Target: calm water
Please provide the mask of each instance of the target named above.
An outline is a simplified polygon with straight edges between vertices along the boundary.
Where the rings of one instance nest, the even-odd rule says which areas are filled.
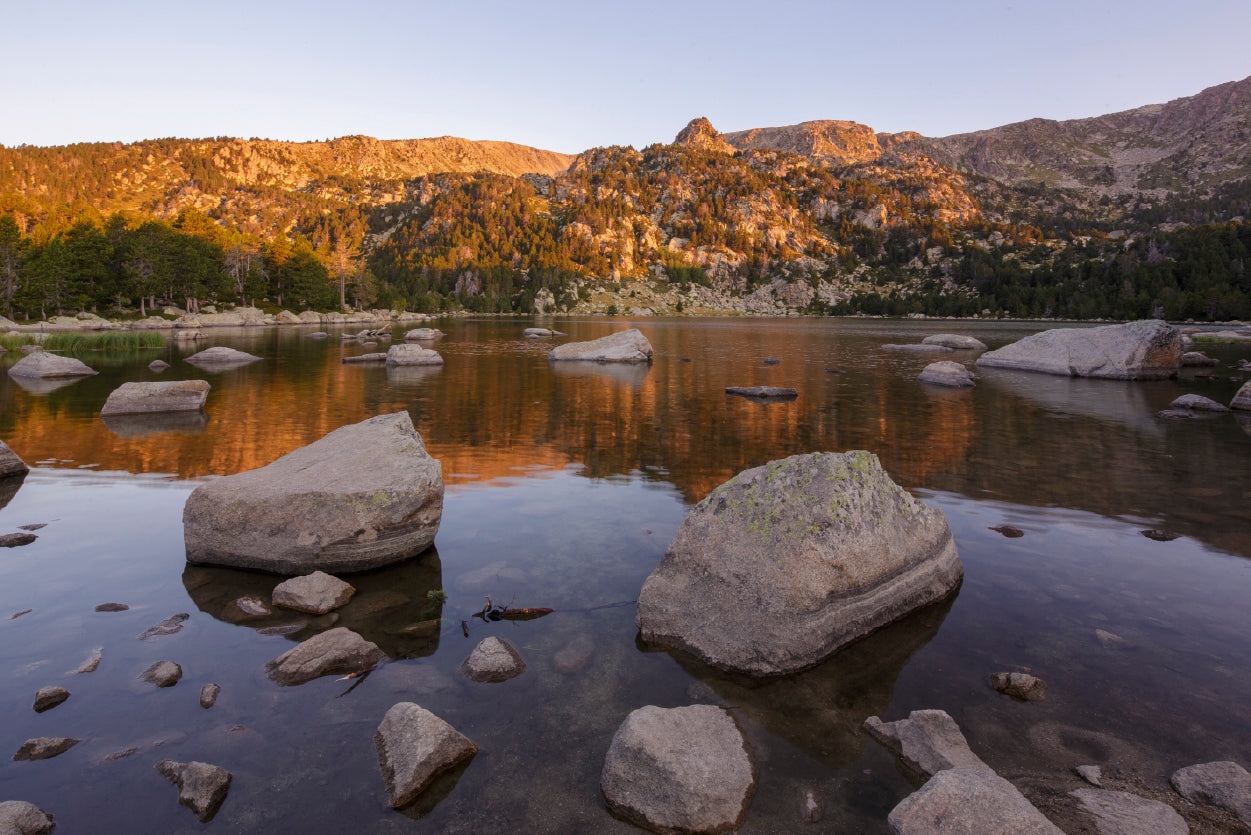
[[[15,492],[12,479],[0,490],[0,534],[45,521],[36,543],[0,553],[0,800],[27,799],[55,815],[63,831],[193,832],[204,828],[152,766],[161,759],[210,761],[234,772],[230,795],[210,828],[235,832],[336,832],[633,831],[604,812],[597,781],[613,731],[634,707],[709,702],[733,707],[754,748],[761,775],[743,832],[797,830],[800,792],[811,788],[827,807],[814,831],[885,832],[885,813],[914,787],[858,728],[869,714],[895,720],[918,708],[944,708],[956,718],[976,752],[1019,785],[1067,791],[1072,766],[1099,762],[1151,788],[1180,766],[1219,758],[1251,763],[1251,634],[1246,613],[1251,585],[1251,426],[1230,415],[1178,421],[1157,416],[1176,395],[1193,391],[1227,403],[1244,378],[1230,368],[1248,348],[1214,346],[1220,368],[1168,382],[1124,383],[983,370],[973,391],[936,391],[914,381],[930,357],[881,350],[943,330],[970,333],[997,347],[1039,328],[1012,323],[634,320],[658,350],[651,368],[550,367],[547,341],[522,340],[523,321],[442,321],[444,367],[398,372],[339,363],[341,355],[379,349],[305,338],[311,328],[210,331],[202,343],[118,357],[84,356],[100,376],[33,391],[0,374],[0,436],[35,468]],[[729,677],[636,643],[633,600],[691,504],[739,470],[792,454],[861,448],[876,452],[896,480],[947,513],[967,574],[958,595],[856,644],[807,674],[761,683]],[[245,593],[268,595],[280,577],[185,565],[181,505],[201,479],[258,467],[342,425],[406,408],[446,474],[447,498],[436,550],[398,567],[348,578],[359,590],[339,620],[379,644],[393,660],[361,681],[322,680],[282,689],[265,678],[264,663],[328,624],[283,637],[256,630],[302,622],[292,613],[247,621],[230,603]],[[401,813],[388,809],[371,737],[387,707],[413,700],[447,720],[480,746],[477,758]],[[107,394],[124,380],[208,378],[207,420],[146,424],[97,416]],[[473,684],[457,670],[474,645],[491,633],[508,639],[529,664],[525,675],[503,684]],[[991,691],[985,678],[999,669],[1028,669],[1048,682],[1047,701],[1022,705]],[[203,373],[180,358],[212,344],[232,345],[265,358],[238,370]],[[470,617],[486,596],[559,611],[538,621],[487,623]],[[76,736],[85,741],[53,760],[11,763],[8,753],[33,736]],[[797,401],[766,405],[723,395],[725,385],[793,385]],[[183,665],[183,681],[161,691],[137,681],[144,667],[166,657]],[[624,328],[623,320],[555,320],[575,340]],[[181,633],[140,642],[138,633],[177,611],[192,614]],[[73,696],[44,715],[30,710],[36,689],[62,684]],[[442,615],[443,633],[418,639],[395,634],[406,625]],[[583,667],[561,672],[555,658],[565,648],[590,652]],[[198,707],[199,686],[212,681],[223,687],[213,710]],[[69,675],[97,645],[104,657],[96,673]],[[1129,649],[1103,649],[1096,628],[1125,637]],[[1182,537],[1155,543],[1138,531],[1166,527]],[[441,613],[428,608],[427,590],[448,591]],[[1013,540],[988,529],[1006,523],[1026,531]],[[116,601],[130,611],[97,614],[96,604]],[[145,367],[159,356],[173,365],[160,376]]]

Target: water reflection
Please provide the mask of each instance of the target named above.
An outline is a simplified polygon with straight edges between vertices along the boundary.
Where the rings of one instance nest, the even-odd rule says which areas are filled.
[[[442,366],[386,366],[386,377],[391,386],[404,387],[419,387],[437,377],[442,371]]]
[[[39,378],[20,376],[11,376],[10,379],[28,393],[35,396],[45,396],[59,390],[67,387],[83,380],[83,376],[73,377]]]
[[[170,413],[101,415],[101,420],[110,431],[122,438],[132,438],[168,432],[188,434],[199,434],[204,432],[208,425],[208,416],[202,411],[183,411]]]
[[[26,476],[24,474],[0,478],[0,510],[7,506],[16,495],[25,480]]]
[[[651,370],[651,363],[601,363],[586,361],[560,361],[551,363],[551,370],[557,377],[572,381],[600,382],[620,384],[632,387],[638,387],[646,381]]]
[[[1159,423],[1149,395],[1151,384],[1135,381],[1101,380],[1076,378],[995,368],[978,368],[979,382],[995,387],[999,392],[1027,400],[1057,415],[1090,417],[1096,420],[1114,421],[1140,432],[1159,433]]]

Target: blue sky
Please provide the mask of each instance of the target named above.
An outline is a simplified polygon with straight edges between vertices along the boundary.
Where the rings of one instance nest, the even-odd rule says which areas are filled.
[[[0,63],[0,144],[18,145],[225,135],[306,141],[356,133],[391,139],[447,135],[512,141],[570,153],[601,145],[667,143],[692,117],[704,115],[723,132],[824,118],[858,120],[880,131],[914,130],[936,136],[991,127],[1037,116],[1061,119],[1097,115],[1197,93],[1206,87],[1251,76],[1251,3],[1247,0],[1022,2],[797,2],[790,0],[604,3],[585,2],[234,2],[205,3],[14,0],[6,5]]]

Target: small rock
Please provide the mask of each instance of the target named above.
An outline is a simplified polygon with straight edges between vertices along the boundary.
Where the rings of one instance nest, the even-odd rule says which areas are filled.
[[[918,381],[924,383],[955,388],[972,387],[976,385],[976,378],[970,370],[959,363],[948,361],[941,361],[927,365],[918,377]]]
[[[823,818],[823,807],[815,791],[811,787],[806,787],[801,790],[800,805],[801,820],[805,823],[817,823]]]
[[[593,639],[588,634],[580,634],[555,654],[553,661],[555,669],[562,674],[569,675],[577,672],[586,666],[591,659],[595,646]]]
[[[23,532],[0,535],[0,547],[10,548],[24,546],[33,543],[37,538],[34,534]]]
[[[66,738],[42,737],[27,740],[13,757],[13,761],[29,761],[47,759],[58,756],[82,741],[80,739]]]
[[[68,699],[70,695],[69,691],[59,686],[46,686],[37,691],[33,707],[35,711],[41,713],[51,709],[59,705]]]
[[[32,532],[40,530],[48,525],[48,523],[35,523],[18,526],[19,530]]]
[[[217,683],[210,683],[202,687],[199,699],[200,706],[205,709],[213,708],[222,688]]]
[[[907,719],[885,723],[875,716],[868,717],[863,726],[873,738],[897,756],[908,768],[927,778],[950,769],[988,769],[984,762],[972,752],[957,724],[944,710],[913,710]]]
[[[149,363],[148,368],[154,371],[163,371],[171,366],[167,363],[158,359]]]
[[[1179,813],[1166,803],[1148,799],[1125,792],[1084,788],[1069,792],[1079,802],[1079,807],[1094,818],[1098,835],[1140,835],[1145,832],[1154,835],[1189,835],[1189,827]]]
[[[299,685],[324,675],[359,673],[370,669],[386,655],[377,645],[364,639],[358,634],[344,627],[335,627],[312,637],[267,663],[266,667],[269,677],[281,686]]]
[[[1209,398],[1195,394],[1187,394],[1178,397],[1171,402],[1170,406],[1175,409],[1182,409],[1198,411],[1223,412],[1229,412],[1229,408]]]
[[[179,803],[190,808],[203,823],[211,820],[226,798],[233,775],[224,769],[207,763],[197,762],[180,763],[170,760],[164,760],[156,764],[156,770],[176,785],[180,789]]]
[[[98,605],[94,608],[96,612],[116,612],[127,611],[130,607],[126,604],[110,602]]]
[[[238,350],[222,346],[218,346],[204,350],[186,358],[186,362],[207,367],[225,367],[242,365],[257,361],[262,358]]]
[[[21,458],[4,442],[0,440],[0,479],[10,476],[23,475],[29,472],[29,468]]]
[[[1130,642],[1118,635],[1101,629],[1096,629],[1096,636],[1100,643],[1105,649],[1112,650],[1126,649],[1132,646]]]
[[[389,802],[392,808],[401,808],[414,800],[441,774],[451,770],[473,757],[478,749],[472,742],[434,714],[411,702],[402,702],[394,705],[388,710],[379,726],[374,738],[381,770],[387,787]]]
[[[152,637],[169,635],[177,633],[183,628],[183,623],[191,616],[187,613],[179,613],[170,616],[142,633],[138,636],[140,640],[145,640]]]
[[[749,398],[770,399],[792,399],[797,397],[798,393],[797,389],[782,387],[765,386],[743,387],[734,386],[725,388],[726,394],[735,395]]]
[[[990,676],[990,685],[999,692],[1024,701],[1041,701],[1045,696],[1045,682],[1029,674],[1018,672],[998,672]]]
[[[1218,365],[1218,360],[1208,356],[1202,352],[1192,351],[1181,353],[1180,362],[1181,367],[1209,367]]]
[[[1227,810],[1236,815],[1243,824],[1251,827],[1251,773],[1237,763],[1230,761],[1218,761],[1181,768],[1173,774],[1170,781],[1173,787],[1184,797],[1193,802],[1213,805]]]
[[[359,355],[350,356],[346,356],[341,359],[341,364],[358,364],[385,363],[387,359],[387,354],[383,352],[372,352]]]
[[[1144,536],[1155,541],[1166,542],[1179,538],[1180,535],[1171,531],[1160,529],[1154,529],[1150,530],[1143,530],[1139,532]]]
[[[922,344],[943,346],[957,350],[974,350],[985,351],[988,346],[980,340],[969,336],[954,334],[935,334],[926,337],[922,340]]]
[[[1096,787],[1102,787],[1102,778],[1101,767],[1096,765],[1084,765],[1076,767],[1075,772],[1087,782]]]
[[[307,338],[312,339],[324,339],[328,338],[328,334],[325,332],[318,331],[307,334]]]
[[[1011,833],[1015,835],[1063,835],[1062,831],[1049,821],[1009,782],[984,766],[979,768],[953,768],[939,772],[921,788],[901,801],[888,815],[889,830],[896,835],[960,835],[976,833]]]
[[[355,592],[355,587],[323,571],[316,571],[310,574],[292,578],[281,583],[273,590],[272,599],[275,605],[311,614],[321,615],[343,606],[350,600]]]
[[[1024,536],[1024,532],[1020,529],[1014,526],[1008,525],[1004,525],[1000,526],[995,526],[988,528],[991,530],[999,533],[1008,538],[1018,538]]]
[[[764,365],[775,365],[780,364],[781,360],[779,358],[772,356],[768,356],[764,361]]]
[[[55,829],[54,818],[33,804],[23,801],[0,801],[0,832],[4,835],[47,835]]]
[[[1251,381],[1244,383],[1235,395],[1230,404],[1230,408],[1234,410],[1251,411]],[[1240,367],[1243,370],[1251,370],[1251,365],[1244,360]]]
[[[132,746],[122,750],[110,753],[111,754],[106,755],[105,760],[110,761],[114,761],[126,758],[140,751],[140,748],[136,746]]]
[[[101,663],[103,647],[95,647],[89,653],[87,657],[80,667],[70,672],[72,674],[90,673],[95,671]]]
[[[294,623],[292,624],[285,624],[263,627],[256,629],[257,634],[272,636],[284,636],[294,634],[301,631],[306,628],[307,623]]]
[[[245,595],[236,599],[232,603],[233,607],[245,618],[253,618],[266,617],[273,614],[273,611],[263,599],[255,595]]]
[[[479,682],[502,682],[517,676],[525,671],[526,665],[517,652],[509,643],[495,636],[491,636],[481,641],[461,666],[462,672],[472,680]]]
[[[182,677],[182,668],[174,662],[165,660],[156,662],[147,668],[142,675],[143,680],[162,688],[174,686]]]
[[[423,327],[410,330],[405,333],[404,338],[407,341],[433,340],[446,335],[441,330],[434,328]]]

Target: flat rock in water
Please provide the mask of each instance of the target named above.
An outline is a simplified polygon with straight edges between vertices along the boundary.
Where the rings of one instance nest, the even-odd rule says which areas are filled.
[[[112,612],[120,612],[129,610],[130,607],[126,604],[111,602],[108,603],[100,604],[95,607],[94,611],[103,613]]]
[[[1230,405],[1230,409],[1244,411],[1251,411],[1251,380],[1242,386],[1235,395]]]
[[[1131,643],[1121,636],[1111,632],[1101,629],[1095,629],[1096,637],[1099,642],[1105,649],[1114,650],[1127,649],[1131,647]]]
[[[45,351],[38,351],[24,357],[12,366],[8,372],[10,376],[44,379],[51,378],[89,376],[98,373],[79,360]]]
[[[15,452],[6,444],[0,440],[0,478],[11,476],[23,475],[29,472],[29,468]]]
[[[1042,680],[1028,674],[1019,672],[999,672],[990,675],[990,683],[993,689],[1017,699],[1028,701],[1039,701],[1045,698],[1046,685]]]
[[[221,767],[197,761],[182,763],[170,760],[164,760],[156,764],[155,769],[179,788],[179,803],[191,809],[203,823],[211,820],[220,808],[227,796],[233,775]]]
[[[1078,801],[1080,808],[1094,818],[1096,831],[1101,835],[1189,835],[1189,827],[1179,813],[1166,803],[1119,791],[1110,791],[1093,788],[1082,788],[1069,793]]]
[[[233,622],[234,619],[243,620],[256,618],[267,617],[273,614],[272,608],[261,597],[254,595],[245,595],[233,600],[227,610],[227,619]]]
[[[877,741],[898,757],[910,769],[921,776],[929,778],[940,772],[955,768],[989,768],[971,750],[957,724],[944,710],[919,710],[912,711],[907,719],[885,723],[875,716],[869,717],[864,724],[866,731]]]
[[[36,535],[29,533],[24,532],[0,535],[0,547],[9,548],[24,546],[32,543],[38,539]]]
[[[388,367],[427,366],[437,366],[442,365],[444,361],[441,355],[434,351],[417,344],[397,344],[391,346],[387,352],[385,362]]]
[[[1062,831],[1037,810],[1012,784],[987,768],[955,768],[939,772],[918,790],[901,801],[888,815],[888,824],[893,835],[973,835],[977,833],[995,833],[999,835],[1063,835]]]
[[[80,739],[51,737],[41,737],[27,740],[13,757],[13,761],[30,761],[46,759],[58,756],[82,741]]]
[[[55,686],[46,686],[37,691],[33,707],[35,711],[41,713],[56,707],[61,704],[69,698],[70,692],[63,687]]]
[[[935,334],[926,337],[922,340],[922,344],[943,346],[956,350],[972,350],[985,351],[988,346],[980,340],[969,336],[956,334]]]
[[[1020,529],[1010,525],[1003,525],[999,526],[993,526],[988,529],[998,533],[1008,538],[1019,538],[1024,536],[1024,532]]]
[[[202,366],[233,366],[251,363],[260,360],[260,357],[238,350],[222,346],[218,346],[204,350],[186,358],[187,362]]]
[[[462,672],[473,681],[482,682],[501,682],[516,677],[525,671],[526,665],[515,649],[507,642],[495,636],[491,636],[482,640],[462,664]]]
[[[611,812],[637,825],[660,832],[720,832],[737,827],[742,821],[755,788],[755,773],[746,740],[732,717],[722,708],[706,704],[668,709],[648,705],[631,712],[614,735],[601,772],[601,789]]]
[[[550,361],[584,361],[607,362],[644,363],[651,361],[654,351],[650,343],[638,329],[632,328],[590,341],[566,343],[553,349],[548,355]]]
[[[155,360],[148,364],[148,369],[158,372],[168,369],[171,366],[163,360]]]
[[[916,343],[900,344],[889,343],[881,346],[883,350],[902,352],[925,353],[950,353],[955,350],[951,347],[935,344]]]
[[[1179,364],[1183,367],[1210,367],[1218,365],[1218,360],[1208,356],[1201,352],[1192,351],[1182,353]]]
[[[1180,535],[1171,531],[1160,529],[1152,529],[1150,530],[1144,530],[1140,531],[1141,535],[1153,540],[1161,542],[1167,542],[1177,539]]]
[[[166,382],[128,382],[111,392],[101,411],[101,416],[120,414],[144,414],[186,411],[196,411],[203,408],[211,385],[205,380],[183,380]]]
[[[188,562],[256,569],[289,575],[315,571],[361,571],[404,561],[429,548],[441,522],[444,488],[440,463],[429,456],[406,411],[343,427],[263,468],[205,482],[190,495],[183,510],[184,534]]]
[[[756,386],[752,387],[725,387],[725,393],[749,398],[768,399],[793,399],[797,397],[798,393],[797,389],[791,388],[767,386]]]
[[[527,338],[539,338],[559,336],[564,336],[564,333],[555,330],[544,328],[532,327],[524,329],[523,336]]]
[[[742,472],[717,488],[687,514],[658,567],[649,575],[640,592],[636,622],[645,641],[688,651],[712,666],[754,675],[775,675],[793,672],[815,665],[843,646],[951,593],[964,573],[943,512],[923,504],[893,482],[872,453],[853,451],[795,456]]]
[[[89,653],[87,657],[81,665],[76,669],[70,672],[70,674],[81,674],[94,672],[98,667],[102,659],[102,655],[103,647],[95,647]]]
[[[1231,812],[1245,825],[1251,826],[1251,773],[1237,763],[1230,761],[1218,761],[1181,768],[1173,774],[1170,781],[1175,790],[1192,802],[1213,805]]]
[[[1128,380],[1132,379],[1155,380],[1176,377],[1181,355],[1180,333],[1162,321],[1148,320],[1093,328],[1072,328],[1047,330],[982,355],[977,361],[978,366],[998,367],[1070,376]]]
[[[209,709],[213,707],[221,691],[221,687],[215,683],[211,683],[203,686],[200,693],[199,702],[200,706],[205,709]]]
[[[401,701],[388,709],[374,737],[381,771],[387,787],[389,804],[394,808],[401,808],[414,800],[440,775],[455,768],[474,756],[478,749],[472,742],[434,714],[414,703]]]
[[[405,333],[404,338],[407,341],[433,340],[446,335],[441,330],[434,328],[423,327],[410,330]]]
[[[923,383],[951,387],[970,387],[975,386],[976,380],[972,372],[964,366],[958,363],[950,361],[940,361],[929,365],[918,375],[918,380]]]
[[[152,637],[163,636],[175,634],[181,630],[185,621],[191,616],[187,613],[179,613],[170,616],[152,627],[146,630],[137,637],[141,640],[146,640]]]
[[[327,332],[317,331],[307,334],[307,338],[312,339],[324,339],[328,338]]]
[[[299,685],[325,675],[359,673],[370,669],[386,655],[378,646],[345,627],[335,627],[306,640],[266,664],[267,672],[271,680],[283,686]]]
[[[176,685],[183,675],[182,668],[175,662],[165,660],[154,663],[145,670],[142,675],[142,679],[161,688],[170,687]]]
[[[289,579],[276,586],[272,594],[273,603],[278,606],[307,613],[320,615],[341,607],[349,601],[355,592],[355,587],[331,575],[321,571],[317,571],[310,574]]]
[[[1209,398],[1195,394],[1187,394],[1178,397],[1170,403],[1171,408],[1202,411],[1221,412],[1229,412],[1229,408]]]
[[[47,835],[55,829],[54,818],[33,804],[23,801],[0,801],[0,835]]]
[[[388,354],[384,352],[377,352],[373,353],[369,353],[353,356],[346,356],[341,359],[341,364],[360,364],[383,363],[387,363]]]

